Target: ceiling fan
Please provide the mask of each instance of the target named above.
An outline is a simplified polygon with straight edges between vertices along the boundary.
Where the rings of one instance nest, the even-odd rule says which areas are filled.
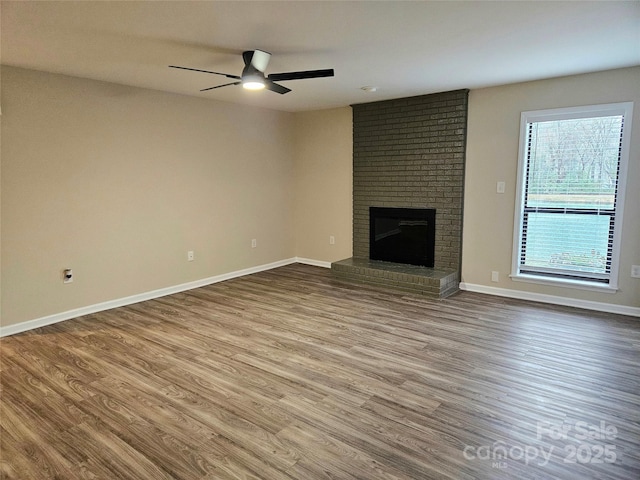
[[[281,94],[286,94],[292,90],[276,83],[276,81],[284,81],[335,76],[333,69],[277,73],[269,74],[265,76],[265,71],[271,56],[270,53],[257,49],[243,52],[242,56],[245,65],[243,70],[241,76],[205,70],[172,65],[168,66],[171,68],[181,69],[224,76],[236,81],[199,90],[205,91],[233,85],[242,85],[245,89],[256,90],[265,88],[268,90]]]

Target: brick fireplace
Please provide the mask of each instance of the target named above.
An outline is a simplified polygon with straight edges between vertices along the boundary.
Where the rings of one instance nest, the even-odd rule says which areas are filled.
[[[407,291],[440,297],[449,295],[457,290],[460,279],[464,172],[467,122],[468,89],[364,104],[353,105],[353,257],[333,264],[332,270],[336,277],[369,283],[382,284]],[[376,261],[370,259],[370,207],[386,207],[435,209],[435,247],[433,268]]]

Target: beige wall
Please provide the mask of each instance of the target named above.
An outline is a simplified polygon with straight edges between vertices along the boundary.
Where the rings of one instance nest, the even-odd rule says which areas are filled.
[[[640,67],[475,90],[470,91],[464,214],[462,281],[469,284],[545,294],[640,308],[640,279],[630,278],[631,264],[640,264],[640,77]],[[623,229],[619,291],[613,294],[539,285],[512,281],[509,277],[511,267],[520,113],[524,111],[627,101],[635,101]],[[506,194],[496,194],[496,181],[506,181]],[[490,281],[492,271],[500,272],[500,281],[496,283]]]
[[[1,112],[2,108],[1,99],[0,97],[0,326],[2,321],[2,294],[1,296],[2,288],[2,257],[1,253],[2,237],[2,223],[1,219],[2,203],[2,181],[1,154],[2,148],[1,146],[2,118]],[[2,66],[0,66],[0,93],[2,90],[1,81],[2,75],[1,76]]]
[[[343,108],[299,113],[295,114],[295,204],[294,208],[296,247],[296,255],[299,257],[328,262],[352,257],[352,112],[350,107]],[[329,236],[335,236],[335,245],[330,245]]]
[[[3,66],[2,71],[2,218],[2,326],[8,325],[99,303],[293,257],[295,253],[293,221],[293,177],[294,173],[293,114],[248,107]],[[73,284],[62,284],[62,269],[73,268],[75,277]],[[195,262],[186,262],[187,250],[195,250]],[[251,238],[257,238],[257,248],[251,249]]]
[[[328,262],[352,256],[352,120],[350,107],[290,114],[2,66],[1,169],[1,326],[9,325],[103,302],[298,256]],[[470,91],[462,278],[464,283],[640,307],[640,280],[629,278],[630,264],[640,264],[640,68],[635,68]],[[520,111],[620,101],[635,101],[635,109],[621,260],[620,292],[612,295],[509,281]],[[75,270],[74,284],[64,285],[60,275],[67,266]],[[494,193],[497,180],[508,182],[505,195]],[[500,283],[490,282],[490,271],[500,271]],[[186,262],[186,250],[195,250],[196,261]],[[252,237],[259,241],[256,250],[249,247]],[[329,245],[329,235],[336,237],[336,245]]]

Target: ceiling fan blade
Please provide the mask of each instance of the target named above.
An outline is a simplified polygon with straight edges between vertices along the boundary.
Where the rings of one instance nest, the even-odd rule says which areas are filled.
[[[296,72],[289,72],[269,74],[267,78],[273,81],[283,81],[304,79],[326,77],[330,77],[334,76],[334,69],[325,69],[323,70],[302,71]]]
[[[242,55],[245,66],[250,65],[257,70],[261,72],[265,71],[270,60],[271,54],[267,52],[259,50],[254,50],[250,51],[245,51]]]
[[[288,88],[277,84],[269,80],[265,80],[265,88],[271,91],[281,94],[285,94],[291,91],[292,90]]]
[[[186,70],[200,72],[212,74],[220,75],[224,76],[228,78],[239,80],[241,79],[241,77],[234,75],[223,73],[192,68],[184,67],[179,66],[169,65],[170,68],[173,68]]]
[[[242,83],[243,82],[237,81],[239,82],[235,82],[219,85],[212,87],[207,88],[200,90],[201,92],[219,88],[232,85],[238,85]]]

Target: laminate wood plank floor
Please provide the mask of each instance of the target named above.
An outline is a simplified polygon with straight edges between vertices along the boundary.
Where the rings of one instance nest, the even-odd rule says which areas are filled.
[[[328,270],[296,264],[169,296],[86,316],[1,339],[0,476],[4,479],[189,479],[301,479],[640,479],[640,319],[462,292],[442,301],[333,280]]]

